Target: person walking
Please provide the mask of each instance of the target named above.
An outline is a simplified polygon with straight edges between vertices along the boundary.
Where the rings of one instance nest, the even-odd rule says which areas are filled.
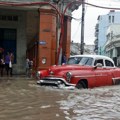
[[[30,64],[29,66],[30,61],[27,57],[26,59],[26,76],[29,77],[30,71]]]
[[[12,73],[13,69],[14,57],[13,53],[10,53],[10,59],[9,66],[10,76],[12,77],[13,74]]]
[[[4,56],[3,55],[4,49],[0,47],[0,70],[1,78],[3,76],[4,64]]]
[[[5,57],[5,65],[7,76],[9,75],[9,67],[10,59],[10,55],[8,51]]]
[[[0,59],[0,69],[1,77],[3,77],[3,73],[5,64],[4,60],[4,56],[2,54],[2,57]]]

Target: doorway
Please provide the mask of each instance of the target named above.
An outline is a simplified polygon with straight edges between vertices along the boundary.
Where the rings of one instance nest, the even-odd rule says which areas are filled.
[[[7,52],[12,52],[14,55],[14,63],[16,63],[16,29],[1,28],[0,29],[0,48],[1,46],[4,50],[4,54],[5,56]]]

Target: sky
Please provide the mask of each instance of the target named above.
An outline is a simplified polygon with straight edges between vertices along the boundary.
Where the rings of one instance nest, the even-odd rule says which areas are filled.
[[[84,43],[88,45],[92,45],[94,44],[95,36],[94,37],[95,31],[95,26],[97,22],[97,19],[99,15],[105,15],[109,13],[110,9],[106,9],[98,8],[86,5],[85,6],[85,15],[84,30]],[[78,10],[73,11],[72,16],[73,17],[78,19],[80,20],[76,20],[72,19],[71,32],[71,41],[78,43],[81,43],[81,14],[82,10],[81,5]],[[120,8],[120,0],[86,0],[86,2],[96,5],[103,6],[103,7],[116,8]]]

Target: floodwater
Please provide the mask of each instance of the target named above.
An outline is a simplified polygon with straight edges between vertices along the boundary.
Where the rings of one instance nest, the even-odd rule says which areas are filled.
[[[14,77],[10,78],[4,77],[5,78],[0,78],[0,120],[120,120],[120,86],[112,86],[102,87],[91,89],[87,89],[83,90],[73,89],[71,90],[62,88],[60,89],[49,87],[40,86],[36,84],[36,80],[32,79],[27,79],[24,77]]]

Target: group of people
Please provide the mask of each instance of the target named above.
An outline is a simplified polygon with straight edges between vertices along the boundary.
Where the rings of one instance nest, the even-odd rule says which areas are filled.
[[[13,53],[6,52],[8,53],[5,55],[3,54],[5,53],[0,51],[0,73],[2,78],[4,71],[5,70],[6,71],[6,75],[9,76],[9,75],[12,76],[12,65],[14,61],[14,57]]]

